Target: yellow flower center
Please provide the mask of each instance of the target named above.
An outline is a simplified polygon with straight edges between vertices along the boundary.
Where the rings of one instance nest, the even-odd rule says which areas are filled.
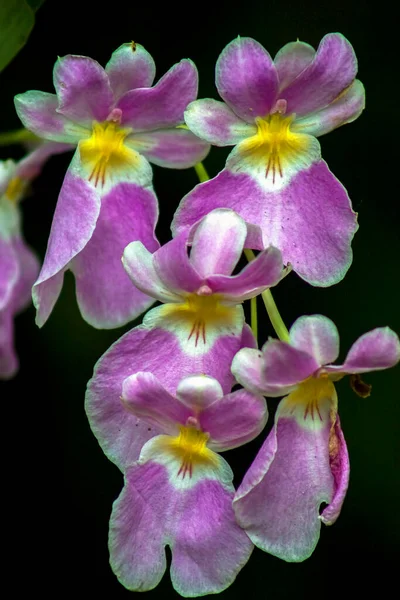
[[[184,479],[187,474],[192,478],[193,470],[193,466],[198,465],[214,464],[217,462],[216,455],[212,451],[207,448],[207,442],[209,438],[208,434],[203,432],[195,427],[189,426],[179,426],[180,432],[178,436],[171,438],[168,443],[168,449],[180,462],[180,467],[178,473]]]
[[[81,159],[84,166],[88,167],[90,171],[89,181],[92,181],[96,187],[99,183],[104,186],[107,178],[114,171],[126,168],[134,167],[138,161],[138,154],[133,150],[127,147],[124,142],[131,129],[127,128],[122,128],[116,123],[112,121],[93,124],[92,135],[87,139],[80,142],[79,146]]]
[[[5,194],[10,201],[17,203],[22,196],[26,187],[26,183],[22,179],[18,177],[13,177],[10,181],[6,190]]]
[[[236,313],[236,306],[228,305],[222,303],[223,296],[219,294],[202,295],[196,294],[189,294],[186,298],[185,302],[174,304],[165,304],[163,316],[171,322],[180,327],[184,327],[188,332],[188,340],[193,339],[196,347],[200,341],[207,344],[207,328],[213,328],[224,329],[234,325]]]
[[[336,403],[336,393],[334,385],[327,375],[323,374],[319,377],[310,377],[301,383],[295,391],[291,392],[287,398],[287,402],[290,410],[290,406],[294,410],[299,407],[304,407],[304,417],[305,421],[309,416],[312,420],[319,419],[322,423],[323,419],[320,410],[321,402],[328,401],[332,403],[332,410],[336,410],[335,401]]]
[[[240,145],[240,151],[252,161],[257,162],[263,161],[265,168],[265,175],[266,179],[271,178],[273,185],[278,177],[283,178],[285,169],[299,156],[308,151],[310,144],[310,137],[303,134],[293,132],[290,128],[294,118],[293,115],[285,116],[279,113],[274,113],[263,119],[259,117],[255,119],[257,127],[257,133],[253,136],[246,139]]]

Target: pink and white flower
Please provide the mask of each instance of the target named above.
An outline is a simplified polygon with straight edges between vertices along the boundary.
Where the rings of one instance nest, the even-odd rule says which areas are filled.
[[[302,561],[311,555],[319,539],[321,522],[330,525],[338,518],[347,489],[350,471],[347,449],[337,411],[337,397],[334,382],[349,374],[353,389],[365,398],[369,393],[370,387],[363,383],[359,374],[393,367],[400,359],[400,342],[398,337],[389,327],[377,328],[363,335],[354,343],[342,365],[333,365],[339,354],[339,335],[336,327],[330,319],[319,315],[298,318],[290,330],[290,344],[272,339],[267,341],[261,352],[254,349],[242,349],[234,358],[232,370],[237,380],[249,390],[269,396],[284,396],[277,409],[274,426],[244,478],[235,496],[234,509],[238,522],[258,547],[287,561]],[[320,503],[328,504],[320,514]]]
[[[37,325],[42,326],[48,318],[61,291],[65,271],[69,269],[75,274],[78,305],[83,316],[91,325],[100,328],[113,328],[132,320],[149,307],[153,301],[131,285],[120,263],[124,247],[133,240],[139,240],[153,253],[159,246],[154,231],[158,215],[158,204],[152,185],[152,169],[149,162],[171,168],[186,168],[203,159],[210,147],[185,128],[180,127],[187,104],[196,98],[198,82],[196,66],[189,60],[183,60],[174,66],[151,88],[155,75],[154,60],[140,44],[124,44],[115,51],[104,69],[95,60],[83,56],[67,55],[56,62],[53,75],[56,94],[32,91],[15,96],[16,110],[26,128],[45,139],[77,145],[77,149],[65,177],[56,208],[44,263],[32,294],[37,311]]]
[[[193,101],[185,112],[186,123],[196,135],[216,146],[235,146],[227,160],[225,169],[215,178],[199,185],[184,198],[177,210],[173,224],[174,235],[192,225],[214,208],[229,207],[236,211],[247,221],[261,226],[265,246],[272,245],[280,249],[285,263],[289,263],[300,276],[313,285],[326,286],[336,283],[343,278],[352,261],[351,241],[358,225],[346,191],[321,158],[320,146],[317,137],[357,118],[366,104],[363,84],[356,79],[357,61],[353,48],[343,35],[336,33],[324,36],[317,50],[302,42],[289,43],[280,50],[273,60],[263,46],[253,39],[239,37],[227,45],[218,59],[216,67],[216,86],[224,102],[208,99]]]
[[[250,556],[253,543],[235,521],[232,505],[234,490],[232,483],[233,474],[227,462],[218,453],[244,444],[258,435],[266,423],[267,411],[264,397],[242,390],[225,395],[218,381],[205,375],[195,375],[181,379],[173,396],[152,373],[140,372],[123,381],[122,402],[126,410],[160,432],[143,446],[138,461],[128,468],[125,475],[125,486],[121,495],[114,504],[110,522],[109,548],[111,565],[121,583],[131,591],[144,591],[154,588],[160,581],[166,569],[165,545],[169,546],[172,552],[171,577],[173,586],[180,595],[191,597],[220,592],[231,584]]]

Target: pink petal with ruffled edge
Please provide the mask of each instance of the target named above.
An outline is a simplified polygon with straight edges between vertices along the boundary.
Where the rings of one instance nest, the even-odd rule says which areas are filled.
[[[248,137],[256,134],[257,130],[256,126],[245,122],[234,113],[225,103],[211,99],[202,99],[191,102],[185,111],[185,121],[191,131],[200,138],[214,145],[221,146],[225,146],[236,145]]]
[[[344,277],[352,261],[351,241],[358,227],[356,217],[345,189],[329,170],[324,161],[318,161],[309,168],[298,173],[287,186],[276,192],[268,192],[250,175],[243,173],[236,175],[225,169],[214,179],[196,186],[193,191],[184,197],[176,212],[172,225],[174,235],[190,227],[213,209],[224,207],[233,209],[247,222],[259,225],[263,231],[264,247],[272,245],[279,249],[282,253],[284,264],[290,262],[296,272],[304,279],[314,285],[327,286],[338,282]]]
[[[395,366],[400,360],[400,340],[396,333],[388,327],[381,327],[370,331],[361,336],[353,345],[350,349],[343,365],[328,365],[322,368],[320,372],[331,373],[346,373],[353,374],[386,369]]]
[[[274,339],[269,339],[258,356],[253,350],[243,349],[236,355],[232,364],[232,371],[236,379],[245,387],[268,396],[282,396],[318,370],[319,365],[311,355],[295,348],[284,342]],[[252,382],[254,378],[256,383]]]
[[[172,553],[171,577],[174,588],[183,596],[194,596],[220,592],[231,584],[239,571],[247,561],[252,551],[252,545],[246,535],[235,522],[232,507],[233,487],[229,481],[210,480],[206,477],[194,487],[184,490],[175,489],[164,466],[152,461],[128,469],[124,491],[114,504],[110,522],[109,548],[111,565],[119,580],[128,590],[143,591],[154,588],[161,579],[166,567],[165,546],[170,545]]]
[[[123,265],[127,273],[136,287],[146,294],[164,303],[173,302],[178,302],[182,301],[181,296],[172,292],[163,284],[154,267],[153,260],[154,255],[146,249],[142,242],[136,241],[129,244],[125,247],[122,259]]]
[[[37,256],[21,237],[16,237],[13,242],[14,251],[15,251],[19,265],[19,278],[14,288],[12,301],[14,313],[18,313],[28,307],[32,301],[32,287],[38,275],[40,268],[39,262]]]
[[[249,123],[253,123],[257,116],[264,117],[269,113],[275,102],[278,89],[278,75],[271,57],[261,44],[252,38],[244,37],[239,37],[227,45],[220,54],[216,64],[216,86],[221,97],[238,116]]]
[[[216,341],[211,351],[200,355],[191,355],[184,352],[175,336],[171,332],[159,329],[151,329],[141,326],[130,331],[117,341],[100,359],[95,367],[93,378],[89,381],[85,402],[86,410],[92,430],[106,455],[122,469],[128,466],[138,459],[140,451],[145,442],[161,431],[138,419],[124,408],[121,398],[123,380],[140,371],[149,371],[162,382],[163,387],[171,394],[175,395],[179,383],[184,377],[197,373],[205,373],[219,381],[224,393],[229,393],[234,382],[233,377],[229,370],[233,357],[241,346],[255,347],[255,341],[250,329],[245,325],[241,337],[237,338],[222,337]]]
[[[150,87],[154,80],[156,69],[154,61],[148,51],[140,44],[132,43],[124,43],[116,50],[113,53],[105,68],[105,70],[108,76],[115,100],[119,98],[126,92],[137,88]]]
[[[153,262],[154,268],[159,278],[165,287],[173,293],[180,294],[196,292],[200,288],[203,283],[203,279],[194,267],[189,259],[187,244],[187,234],[183,233],[160,248],[153,256]]]
[[[330,465],[334,480],[334,494],[332,499],[328,506],[323,510],[320,516],[321,521],[326,525],[331,525],[338,519],[347,490],[349,482],[350,469],[349,458],[346,444],[340,423],[339,415],[337,413],[335,423],[331,428],[329,449],[330,461]]]
[[[292,131],[318,136],[324,135],[344,124],[350,123],[359,117],[365,106],[365,90],[363,85],[359,80],[355,80],[351,85],[330,104],[326,107],[318,111],[310,113],[303,117],[295,120],[292,126]]]
[[[79,124],[73,122],[57,112],[58,106],[57,95],[39,91],[28,91],[25,93],[16,95],[14,100],[16,111],[23,125],[38,136],[44,139],[74,144],[84,137],[90,134],[89,130]]]
[[[221,400],[224,395],[221,385],[217,380],[207,375],[195,375],[186,377],[179,382],[176,391],[176,397],[184,404],[192,410],[192,412],[197,413],[204,411],[209,405]]]
[[[193,413],[193,411],[168,392],[157,378],[151,372],[139,372],[129,377],[123,381],[122,388],[122,400],[125,408],[131,412],[137,417],[154,426],[169,435],[177,435],[179,432],[178,424],[185,425],[187,420]]]
[[[204,159],[209,152],[210,148],[209,144],[196,137],[190,130],[179,128],[166,129],[144,133],[135,133],[128,137],[127,144],[131,147],[142,154],[152,163],[165,168],[185,169],[193,166]]]
[[[274,59],[274,63],[279,77],[279,94],[292,83],[313,60],[316,53],[314,48],[306,43],[298,41],[288,43],[279,50]]]
[[[157,200],[152,188],[143,188],[133,183],[119,183],[102,199],[100,212],[94,232],[84,248],[69,262],[69,267],[75,275],[77,299],[83,318],[96,328],[114,328],[133,320],[153,304],[154,300],[140,291],[133,285],[122,264],[121,259],[125,247],[131,240],[140,240],[150,252],[155,252],[160,246],[155,237],[154,231],[158,215],[158,207]]]
[[[330,414],[331,402],[319,406],[320,419],[310,420],[306,428],[296,415],[292,417],[289,400],[284,398],[279,405],[273,429],[267,438],[236,493],[233,504],[237,521],[245,530],[255,545],[271,554],[290,562],[303,561],[311,555],[319,539],[321,522],[319,511],[321,503],[334,501],[335,489],[335,481],[339,481],[337,471],[333,476],[329,451],[331,428]],[[339,496],[343,490],[340,485]]]
[[[131,127],[138,132],[172,127],[184,122],[184,112],[188,104],[196,98],[197,94],[198,78],[197,69],[192,61],[185,59],[174,65],[152,88],[142,88],[126,92],[117,102],[116,107],[122,109],[122,125]]]
[[[18,280],[20,273],[18,259],[11,240],[0,239],[0,310],[5,308],[9,302],[12,296],[13,290]]]
[[[106,120],[113,106],[113,95],[107,74],[101,65],[96,61],[88,57],[76,55],[68,55],[58,59],[53,69],[53,81],[59,103],[57,112],[91,130],[93,120],[101,122]]]
[[[45,258],[41,271],[32,291],[34,304],[37,310],[36,321],[39,327],[45,323],[51,312],[61,290],[63,274],[69,263],[86,245],[93,234],[100,211],[100,199],[94,187],[80,177],[80,166],[79,151],[77,151],[66,174],[60,193],[54,216]]]
[[[305,352],[314,357],[316,363],[320,366],[335,361],[339,354],[339,334],[336,326],[331,320],[324,316],[320,315],[312,315],[298,318],[292,326],[290,330],[290,344],[299,350]]]
[[[232,302],[239,303],[256,296],[266,289],[275,285],[283,278],[283,266],[282,257],[280,251],[270,246],[269,248],[259,253],[260,254],[236,276],[216,275],[212,275],[206,278],[207,284],[214,293],[219,293],[223,295],[224,299]]]
[[[357,72],[357,60],[352,46],[341,33],[326,34],[321,41],[314,59],[283,92],[282,96],[287,102],[287,114],[294,113],[299,117],[323,108],[335,100],[354,80]]]
[[[199,416],[199,422],[202,429],[210,434],[210,439],[207,446],[216,452],[221,452],[238,447],[252,440],[259,435],[265,426],[268,418],[268,412],[265,399],[242,389],[229,394],[209,405]]]
[[[241,217],[232,211],[222,209],[213,211],[204,218],[197,227],[193,236],[190,257],[190,262],[199,274],[203,278],[216,274],[225,275],[230,275],[237,264],[241,256],[247,235],[247,229],[246,224]]]

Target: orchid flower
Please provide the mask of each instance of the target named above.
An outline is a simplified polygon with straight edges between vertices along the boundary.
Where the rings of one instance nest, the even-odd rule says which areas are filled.
[[[124,410],[120,402],[122,381],[138,371],[150,371],[161,380],[169,393],[174,394],[181,378],[194,373],[204,373],[218,380],[226,394],[232,388],[233,378],[230,369],[233,358],[240,348],[255,345],[255,341],[245,322],[242,302],[279,282],[284,273],[280,252],[273,247],[265,249],[237,275],[231,275],[246,244],[256,248],[261,241],[261,235],[257,227],[248,227],[241,217],[229,210],[215,210],[187,235],[182,234],[152,254],[139,242],[133,242],[125,249],[123,263],[134,284],[146,294],[165,303],[146,313],[142,325],[129,331],[105,353],[96,366],[93,377],[89,383],[86,399],[86,409],[92,429],[107,456],[122,469],[137,459],[142,446],[151,435],[145,423],[138,421]]]
[[[238,522],[258,547],[287,561],[302,561],[311,555],[319,539],[321,522],[330,525],[338,518],[347,489],[349,476],[348,454],[337,411],[337,397],[334,382],[349,374],[353,388],[360,396],[367,397],[371,388],[361,380],[360,373],[385,369],[394,366],[400,359],[400,344],[398,336],[388,327],[376,328],[363,335],[354,343],[342,365],[333,365],[339,353],[339,335],[336,327],[330,319],[320,315],[299,317],[290,330],[290,343],[269,339],[261,351],[243,348],[234,358],[232,370],[237,380],[251,391],[269,396],[285,396],[278,405],[274,426],[246,475],[235,496],[234,509]],[[320,514],[320,503],[328,504]]]
[[[227,160],[225,169],[216,177],[199,185],[184,198],[176,213],[172,228],[175,235],[190,226],[214,208],[229,207],[239,213],[247,222],[259,224],[263,232],[265,246],[272,245],[280,249],[285,263],[290,263],[297,274],[313,285],[326,286],[336,283],[343,278],[352,261],[351,241],[358,225],[346,191],[321,158],[320,144],[316,138],[356,119],[364,109],[365,97],[363,84],[356,79],[357,61],[353,48],[340,33],[325,35],[316,51],[307,43],[295,42],[285,45],[273,60],[261,44],[250,38],[238,38],[227,45],[218,59],[216,67],[216,86],[224,102],[208,99],[191,102],[185,113],[186,123],[196,135],[217,146],[235,146]]]
[[[15,97],[16,110],[25,127],[44,139],[75,144],[77,148],[64,180],[56,208],[43,267],[34,287],[33,298],[37,311],[37,325],[42,326],[48,318],[61,291],[65,269],[70,269],[75,274],[78,305],[83,316],[91,325],[100,328],[113,328],[132,320],[149,307],[153,301],[131,285],[120,263],[123,248],[133,240],[139,240],[152,252],[159,247],[154,231],[158,215],[158,204],[152,185],[152,171],[149,161],[169,168],[186,168],[203,159],[210,147],[185,128],[181,128],[184,110],[189,102],[196,98],[198,81],[196,66],[188,59],[173,66],[152,88],[156,66],[151,56],[141,45],[132,43],[123,45],[115,51],[104,70],[95,60],[83,56],[67,55],[56,62],[54,69],[55,94],[31,90]]]
[[[230,585],[251,554],[253,543],[235,521],[232,505],[234,490],[232,483],[233,474],[227,462],[216,453],[242,445],[256,437],[265,425],[268,416],[264,398],[242,390],[225,395],[218,381],[205,375],[192,375],[179,381],[175,395],[171,395],[152,373],[139,372],[123,381],[122,402],[125,408],[151,427],[155,425],[160,434],[153,437],[143,446],[138,461],[126,469],[124,490],[114,504],[110,522],[109,548],[111,565],[121,583],[130,590],[143,591],[154,588],[160,581],[166,569],[165,545],[169,545],[172,553],[171,578],[175,590],[182,595],[190,597],[220,592]]]
[[[31,289],[39,271],[39,264],[36,256],[25,242],[22,235],[19,203],[25,194],[30,182],[39,174],[44,163],[51,155],[68,150],[70,146],[54,143],[45,143],[38,146],[24,158],[17,163],[12,160],[0,161],[0,379],[7,379],[13,376],[18,368],[18,361],[14,347],[14,329],[13,322],[15,315],[28,306],[31,301]]]

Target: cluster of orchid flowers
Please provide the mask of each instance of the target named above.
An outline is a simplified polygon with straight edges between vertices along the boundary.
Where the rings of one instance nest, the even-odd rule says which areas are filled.
[[[334,364],[339,352],[339,334],[332,320],[320,315],[302,316],[287,330],[268,291],[292,270],[313,286],[329,286],[343,279],[352,261],[351,241],[358,223],[346,191],[321,158],[317,137],[357,118],[364,108],[364,87],[356,78],[357,62],[352,46],[340,33],[325,35],[317,50],[299,41],[285,45],[273,60],[263,46],[251,38],[237,38],[225,47],[216,64],[216,85],[222,100],[197,99],[198,75],[194,63],[186,59],[173,66],[154,86],[155,66],[151,56],[139,43],[124,44],[115,51],[105,69],[89,57],[70,55],[57,60],[54,70],[55,94],[31,90],[15,97],[16,110],[25,128],[40,138],[24,160],[0,162],[0,377],[9,378],[17,371],[17,359],[13,347],[13,317],[33,298],[39,327],[46,322],[59,296],[67,268],[75,275],[77,301],[83,318],[96,328],[115,328],[137,318],[157,300],[161,304],[146,313],[141,324],[122,336],[99,360],[87,388],[86,409],[92,429],[107,457],[123,471],[126,485],[112,508],[109,537],[110,563],[120,582],[129,590],[142,591],[156,587],[166,570],[165,545],[172,549],[171,576],[173,587],[183,596],[198,596],[223,591],[249,559],[254,545],[287,561],[302,561],[311,555],[318,541],[321,523],[332,524],[338,517],[348,487],[349,460],[338,414],[334,382],[350,374],[353,389],[363,397],[370,393],[360,374],[393,366],[400,360],[400,344],[397,335],[387,327],[371,330],[355,341],[342,365]],[[42,269],[22,238],[18,202],[49,156],[77,147],[60,191]],[[154,234],[159,212],[150,163],[176,169],[195,166],[201,181],[180,203],[172,224],[173,239],[161,247]],[[281,397],[271,431],[237,490],[232,486],[233,473],[220,452],[243,445],[259,435],[269,419],[265,397]],[[253,331],[245,321],[242,303],[261,294],[279,339],[269,339],[260,351]],[[212,146],[234,146],[221,173],[209,180],[201,163]],[[241,271],[235,271],[244,253],[249,262]]]

